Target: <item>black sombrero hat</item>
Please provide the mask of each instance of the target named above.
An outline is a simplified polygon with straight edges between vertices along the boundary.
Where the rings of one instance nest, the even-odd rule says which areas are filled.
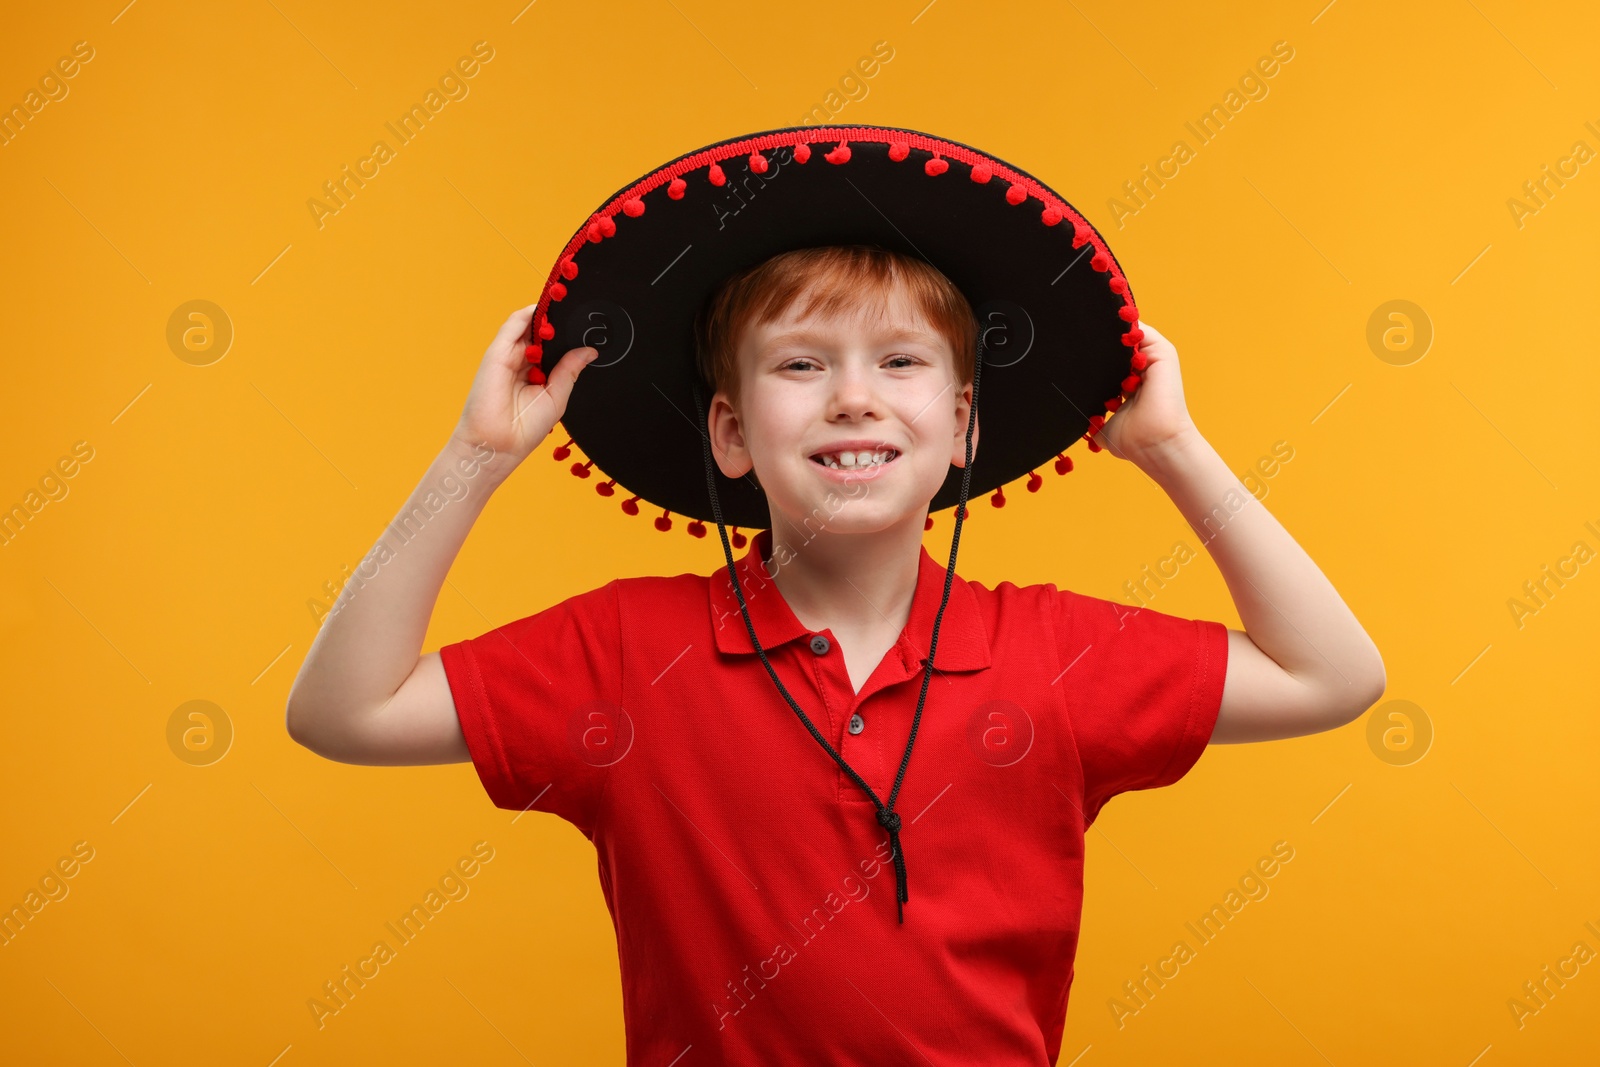
[[[1027,473],[1030,492],[1043,483],[1035,468],[1054,457],[1058,474],[1073,469],[1064,452],[1078,437],[1090,438],[1138,385],[1145,361],[1133,292],[1102,238],[1064,199],[1023,171],[968,146],[909,130],[888,127],[810,126],[772,130],[718,142],[656,168],[608,199],[570,239],[545,285],[529,328],[528,379],[538,384],[567,350],[588,345],[599,351],[573,387],[562,422],[571,436],[553,455],[565,461],[575,443],[589,457],[570,468],[579,477],[608,476],[596,489],[605,497],[626,489],[622,510],[637,515],[641,499],[664,509],[655,528],[670,531],[672,511],[690,517],[689,533],[703,538],[706,518],[717,522],[729,576],[754,648],[776,687],[811,734],[873,802],[893,848],[900,922],[908,895],[898,813],[893,811],[914,747],[971,492],[990,492],[995,506],[1004,505],[1003,485]],[[950,558],[906,751],[887,801],[882,801],[807,718],[774,671],[750,621],[725,523],[734,523],[734,544],[744,545],[737,527],[765,528],[771,519],[764,495],[751,478],[728,479],[714,466],[706,418],[710,385],[700,378],[695,352],[695,318],[728,276],[792,248],[867,243],[923,258],[942,272],[967,296],[979,325],[964,467],[952,469],[929,509],[957,508]],[[975,466],[972,444],[981,381],[986,422],[981,463]],[[699,452],[703,475],[686,459]]]
[[[571,464],[578,477],[605,476],[596,486],[603,497],[621,495],[624,512],[638,515],[640,502],[662,508],[656,528],[669,531],[673,514],[689,517],[689,533],[703,538],[713,513],[705,480],[686,458],[701,448],[694,404],[694,317],[728,275],[789,249],[834,244],[873,244],[923,258],[941,270],[969,298],[984,342],[986,427],[970,490],[1004,505],[1003,486],[1027,474],[1030,492],[1043,484],[1037,469],[1053,459],[1058,474],[1072,469],[1067,447],[1095,432],[1136,386],[1144,366],[1134,294],[1102,237],[1069,203],[1027,172],[965,145],[903,128],[820,125],[777,129],[721,141],[661,165],[607,199],[566,244],[540,295],[527,350],[530,380],[538,384],[566,351],[586,344],[599,350],[570,395],[562,423],[570,438],[554,451],[564,461],[575,444],[586,460]],[[735,527],[763,528],[770,522],[765,496],[751,478],[731,479],[714,473],[724,519]],[[930,511],[956,506],[962,472],[953,466]]]

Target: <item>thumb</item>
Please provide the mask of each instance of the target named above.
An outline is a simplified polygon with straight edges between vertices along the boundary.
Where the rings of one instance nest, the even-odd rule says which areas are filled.
[[[599,354],[596,348],[587,346],[568,350],[546,378],[545,389],[551,400],[555,402],[557,409],[564,411],[573,388],[582,369],[595,360]]]

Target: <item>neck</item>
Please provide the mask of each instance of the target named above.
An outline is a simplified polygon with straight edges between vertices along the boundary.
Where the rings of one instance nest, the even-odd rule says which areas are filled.
[[[914,515],[891,527],[869,534],[845,534],[797,528],[775,513],[772,517],[773,579],[791,610],[808,628],[887,629],[898,633],[907,623],[919,573],[925,515]]]

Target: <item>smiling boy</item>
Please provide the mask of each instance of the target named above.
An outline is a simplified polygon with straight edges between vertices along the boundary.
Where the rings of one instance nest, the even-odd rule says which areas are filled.
[[[406,516],[440,480],[473,463],[473,491],[437,516],[324,624],[290,694],[286,724],[293,739],[330,759],[371,765],[471,761],[496,806],[556,813],[591,839],[618,942],[628,1063],[1051,1064],[1060,1051],[1081,913],[1085,831],[1112,795],[1176,782],[1210,744],[1296,736],[1347,724],[1378,699],[1386,683],[1378,651],[1315,564],[1228,469],[1188,416],[1175,348],[1145,323],[1124,352],[1095,343],[1125,326],[1093,317],[1106,272],[1120,278],[1104,249],[1059,299],[1081,304],[1079,361],[1131,376],[1105,417],[1041,427],[1031,443],[1018,414],[1038,390],[1033,373],[1087,399],[1102,379],[1009,354],[983,369],[992,345],[954,274],[962,264],[849,241],[783,249],[728,272],[714,262],[698,268],[717,278],[684,344],[567,346],[546,373],[540,342],[583,336],[551,311],[591,273],[623,292],[625,261],[595,256],[567,270],[582,230],[538,303],[512,314],[487,350],[455,431],[404,510]],[[964,504],[979,467],[977,409],[990,402],[991,488],[1068,430],[1150,475],[1203,539],[1229,586],[1243,631],[1041,585],[967,582],[946,568],[922,546],[933,502]],[[489,494],[561,422],[595,454],[631,438],[604,468],[651,502],[684,500],[700,457],[710,500],[677,508],[717,519],[727,571],[615,580],[488,633],[418,656],[441,582]],[[973,169],[952,196],[966,196],[1001,164],[945,141],[850,129],[849,142],[888,174],[914,150]],[[608,206],[631,219],[673,209],[675,181],[698,171],[690,196],[720,185],[699,154],[662,169]],[[668,399],[710,396],[688,439],[664,416],[656,433],[622,409],[640,380]],[[819,131],[748,139],[726,160],[810,144]],[[723,520],[727,511],[760,531],[735,564]],[[1052,193],[1034,186],[1049,227],[1064,217]],[[640,292],[660,268],[635,245]],[[1048,313],[1034,311],[1035,341],[1053,351]],[[693,351],[693,373],[675,384],[670,363]],[[593,303],[575,305],[571,321],[591,323]],[[786,176],[785,196],[817,196]],[[933,245],[936,227],[907,240]],[[555,523],[535,536],[555,546]]]

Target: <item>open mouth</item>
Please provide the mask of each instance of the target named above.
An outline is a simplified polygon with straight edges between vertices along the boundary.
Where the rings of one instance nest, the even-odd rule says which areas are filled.
[[[817,453],[810,457],[812,462],[837,470],[850,471],[862,471],[885,465],[898,457],[900,453],[894,449],[829,452]]]

